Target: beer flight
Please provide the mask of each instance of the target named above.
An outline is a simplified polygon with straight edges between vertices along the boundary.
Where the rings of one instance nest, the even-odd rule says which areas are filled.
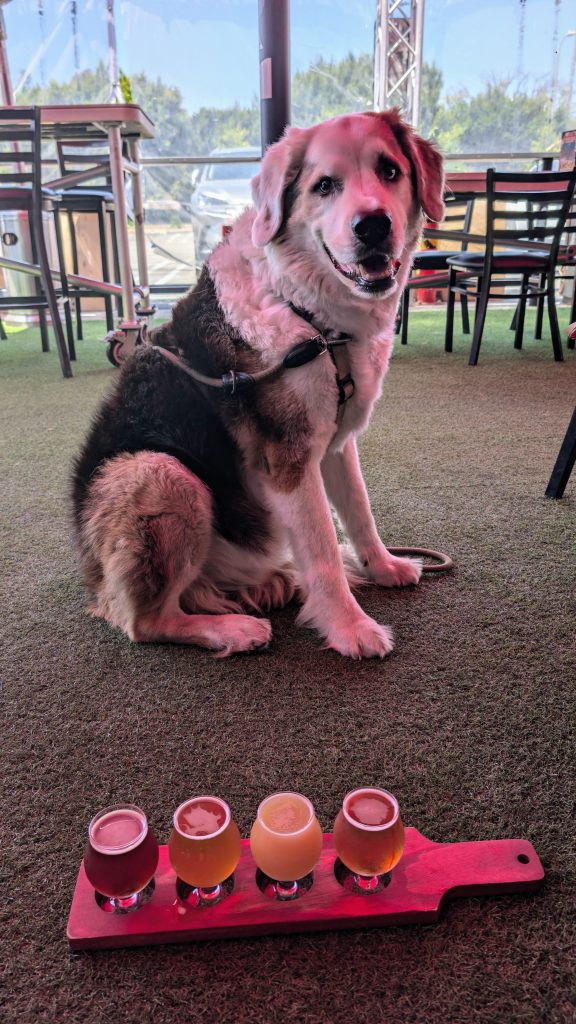
[[[207,908],[224,900],[233,887],[233,876],[241,857],[241,837],[227,802],[216,796],[193,796],[175,810],[167,851],[175,877],[175,896],[190,906]],[[143,810],[126,803],[100,810],[90,822],[83,864],[88,881],[95,891],[97,904],[106,912],[123,914],[136,910],[151,899],[160,850]],[[313,872],[322,854],[323,836],[310,799],[292,791],[271,794],[260,803],[250,836],[250,850],[257,869],[254,879],[261,891],[278,902],[305,898],[313,883]],[[334,823],[335,876],[351,892],[370,895],[387,886],[390,872],[401,859],[404,846],[404,830],[396,798],[382,788],[364,787],[347,793]]]

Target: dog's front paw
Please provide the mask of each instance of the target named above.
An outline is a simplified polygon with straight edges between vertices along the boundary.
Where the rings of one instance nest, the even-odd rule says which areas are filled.
[[[248,652],[265,647],[269,644],[272,634],[271,624],[268,620],[240,614],[235,614],[218,618],[220,619],[218,631],[214,638],[213,646],[217,657],[225,657],[234,653]]]
[[[383,658],[393,650],[394,644],[391,630],[387,627],[380,625],[367,616],[363,617],[341,625],[330,631],[326,638],[325,647],[337,651],[344,656],[350,657],[358,660],[364,658]]]
[[[378,585],[386,587],[400,587],[418,583],[421,577],[423,569],[423,559],[396,556],[387,551],[384,555],[369,561],[365,569],[367,577]]]

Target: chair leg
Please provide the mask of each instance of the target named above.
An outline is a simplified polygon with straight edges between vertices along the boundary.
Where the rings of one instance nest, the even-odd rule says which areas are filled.
[[[76,360],[76,355],[74,334],[70,304],[69,290],[67,277],[66,273],[64,251],[61,228],[60,214],[56,206],[53,212],[54,218],[56,241],[59,264],[61,275],[61,286],[64,308],[68,348],[70,360]]]
[[[520,302],[518,302],[514,312],[512,320],[510,324],[509,330],[516,331],[516,327],[517,323],[518,313]]]
[[[114,278],[115,282],[120,282],[120,270],[119,257],[118,242],[116,226],[116,216],[115,211],[109,213],[110,217],[113,261],[114,273]],[[121,321],[123,318],[123,312],[122,295],[116,297],[116,310],[117,316]]]
[[[105,217],[105,205],[103,201],[98,208],[98,225],[101,255],[102,275],[102,279],[105,283],[110,281],[107,245]],[[114,321],[112,303],[112,299],[110,295],[104,295],[104,301],[107,330],[111,332],[114,328]]]
[[[570,325],[576,321],[576,267],[574,267],[573,284],[573,290],[570,317]],[[574,349],[576,345],[576,331],[572,331],[569,335],[567,344],[569,349]]]
[[[554,267],[548,275],[547,302],[552,344],[555,361],[563,361],[563,352],[555,298],[555,278]]]
[[[518,350],[522,348],[527,296],[527,292],[529,280],[529,275],[525,274],[522,277],[521,296],[516,308],[515,319],[516,319],[515,330],[514,348]]]
[[[50,353],[50,342],[45,308],[38,309],[38,318],[41,341],[41,350],[46,353]],[[31,247],[32,259],[35,264],[40,264],[39,251],[39,244],[36,237],[35,222],[32,213],[28,213],[28,227]],[[46,293],[43,287],[43,281],[36,276],[34,279],[34,290],[38,298],[44,298]]]
[[[39,317],[39,326],[41,338],[41,347],[42,351],[47,353],[50,352],[50,347],[49,334],[47,324],[46,312],[44,308],[38,311]]]
[[[535,328],[534,336],[535,340],[541,340],[542,336],[543,319],[545,298],[544,293],[538,297],[537,304],[537,308]],[[546,282],[546,275],[542,274],[539,281],[540,289],[544,289]]]
[[[81,300],[79,296],[75,296],[75,303],[76,331],[77,340],[81,341],[84,340],[82,318],[81,304]]]
[[[7,335],[2,321],[0,318],[0,340],[4,340],[3,341],[7,340]]]
[[[561,498],[576,460],[576,407],[573,413],[564,438],[545,493],[546,497]]]
[[[72,268],[75,275],[79,275],[79,266],[76,234],[72,210],[68,212],[69,228],[71,241],[72,259]],[[82,341],[83,337],[82,315],[81,308],[81,300],[79,295],[75,295],[76,334],[77,340]]]
[[[478,294],[476,302],[476,308],[473,337],[469,360],[469,365],[477,365],[485,320],[490,290],[490,274],[478,279]]]
[[[34,246],[38,254],[38,261],[41,271],[41,280],[50,313],[57,346],[61,369],[64,377],[70,379],[73,375],[70,360],[59,312],[56,294],[51,274],[43,229],[42,212],[34,206],[30,220],[31,235],[34,239]]]
[[[408,288],[405,288],[402,298],[401,337],[401,344],[406,345],[408,341],[408,320],[409,314],[410,292]]]
[[[445,343],[444,347],[446,352],[452,352],[453,348],[454,305],[455,299],[454,287],[456,282],[456,271],[450,267],[447,294],[446,322],[445,333]]]
[[[460,297],[461,303],[461,309],[462,329],[464,334],[470,334],[470,325],[468,301],[467,295],[463,293]]]

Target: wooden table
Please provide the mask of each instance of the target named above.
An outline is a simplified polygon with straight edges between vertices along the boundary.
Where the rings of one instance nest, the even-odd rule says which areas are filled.
[[[139,283],[144,295],[148,296],[149,286],[144,230],[144,218],[139,155],[139,143],[141,138],[153,138],[155,134],[154,124],[137,104],[73,104],[69,105],[47,105],[41,107],[42,134],[45,139],[108,140],[112,183],[116,214],[116,223],[124,315],[124,320],[121,326],[128,342],[135,343],[139,328],[134,300],[129,249],[126,197],[124,183],[124,172],[128,171],[132,176],[134,217]],[[53,189],[71,187],[101,175],[101,167],[51,180],[45,184]],[[123,159],[122,142],[126,143],[128,159]]]

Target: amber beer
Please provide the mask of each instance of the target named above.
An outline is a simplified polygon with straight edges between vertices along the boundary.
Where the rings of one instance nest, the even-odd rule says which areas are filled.
[[[211,889],[218,886],[232,875],[240,859],[241,847],[240,834],[227,804],[218,797],[202,796],[189,799],[178,807],[173,818],[173,829],[168,846],[170,862],[179,879],[191,886],[201,889]]]
[[[345,866],[356,875],[371,878],[391,871],[401,858],[404,847],[404,827],[400,818],[398,801],[392,794],[380,789],[367,787],[350,792],[344,799],[343,805],[334,823],[333,838],[337,855]]]

